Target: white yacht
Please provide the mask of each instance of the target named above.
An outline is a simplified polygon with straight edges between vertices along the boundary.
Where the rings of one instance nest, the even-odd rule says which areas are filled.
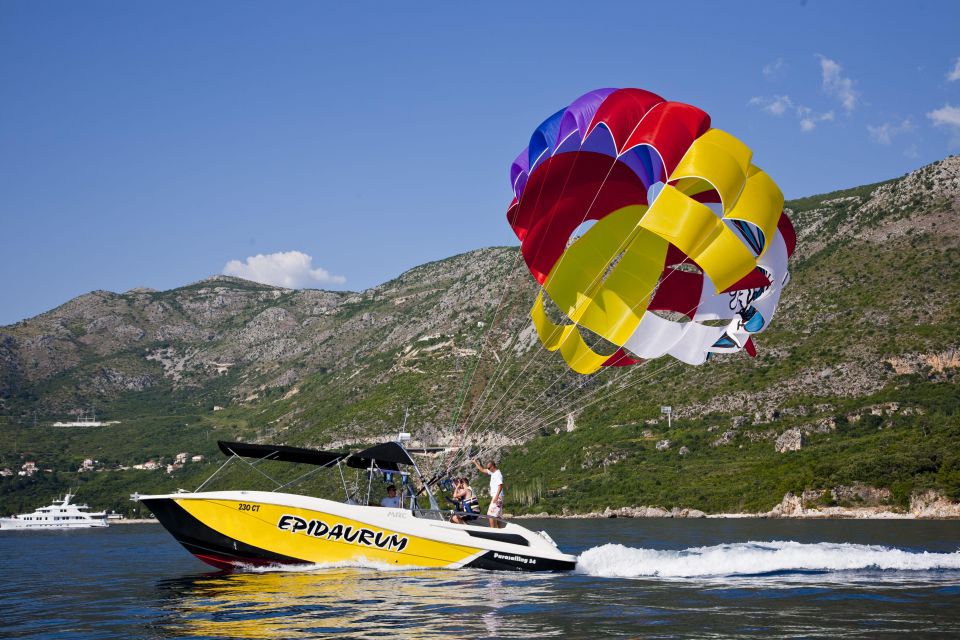
[[[75,494],[68,493],[62,498],[54,500],[51,505],[39,508],[32,513],[0,518],[0,530],[20,529],[67,529],[101,527],[108,526],[107,517],[104,512],[92,513],[88,512],[89,507],[85,504],[75,504],[71,502]]]

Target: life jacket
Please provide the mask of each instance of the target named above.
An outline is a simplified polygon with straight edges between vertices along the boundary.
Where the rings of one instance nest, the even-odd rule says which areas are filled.
[[[474,496],[470,498],[461,501],[461,507],[462,511],[466,512],[475,513],[479,513],[479,500]]]

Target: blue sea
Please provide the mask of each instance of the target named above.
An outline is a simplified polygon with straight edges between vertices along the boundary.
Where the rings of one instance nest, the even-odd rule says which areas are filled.
[[[228,574],[213,572],[186,552],[159,525],[116,525],[104,530],[0,533],[0,638],[375,638],[594,638],[598,637],[691,638],[813,638],[960,637],[960,521],[857,521],[612,519],[608,520],[524,520],[525,527],[547,530],[563,550],[580,555],[578,571],[568,574],[520,574],[478,571],[383,571],[360,566],[314,566],[296,570],[264,569]]]

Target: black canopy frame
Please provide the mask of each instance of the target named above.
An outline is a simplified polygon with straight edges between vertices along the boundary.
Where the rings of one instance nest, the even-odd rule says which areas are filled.
[[[375,471],[407,474],[399,468],[404,465],[413,467],[428,495],[432,508],[437,509],[436,501],[414,460],[406,449],[398,442],[384,442],[355,453],[328,451],[282,445],[259,444],[223,441],[218,441],[218,448],[229,457],[226,462],[201,484],[196,491],[200,491],[234,459],[240,460],[277,485],[274,492],[302,481],[321,470],[336,465],[339,469],[342,464],[359,470],[366,469],[371,475]],[[255,466],[264,461],[275,461],[316,465],[318,469],[313,469],[289,482],[282,484]],[[341,468],[340,473],[344,490],[348,500],[352,497],[348,489]],[[251,458],[256,460],[251,463],[243,458]],[[368,482],[368,500],[371,487]]]

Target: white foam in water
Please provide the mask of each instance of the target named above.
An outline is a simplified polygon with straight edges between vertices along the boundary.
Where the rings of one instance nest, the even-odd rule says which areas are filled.
[[[889,547],[843,543],[802,543],[791,541],[771,541],[728,544],[691,548],[680,551],[633,548],[617,544],[608,544],[588,549],[578,558],[577,571],[584,574],[605,577],[672,577],[681,578],[745,576],[781,572],[829,572],[879,570],[915,571],[960,570],[960,552],[946,553],[915,552]]]

